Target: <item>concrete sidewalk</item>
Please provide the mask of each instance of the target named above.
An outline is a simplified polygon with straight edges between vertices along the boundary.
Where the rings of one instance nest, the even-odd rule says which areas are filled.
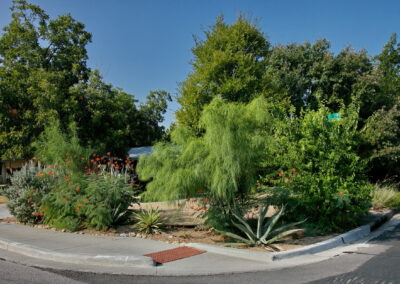
[[[0,204],[0,219],[4,219],[9,217],[13,217],[12,216],[7,208],[7,206],[4,202],[3,204]]]
[[[364,230],[364,226],[340,236],[340,242],[336,242],[336,238],[307,247],[301,251],[294,252],[293,258],[276,261],[276,254],[208,246],[201,248],[207,251],[206,253],[170,262],[156,266],[152,259],[143,255],[179,247],[176,245],[139,238],[127,237],[110,237],[59,232],[16,224],[0,223],[0,257],[33,266],[40,266],[58,269],[64,269],[102,273],[109,273],[143,275],[208,275],[225,273],[233,273],[280,269],[286,267],[296,266],[321,261],[346,251],[350,251],[365,243],[365,239],[356,244],[349,244],[344,242],[345,238],[349,238],[353,241],[364,238],[369,230]],[[400,215],[395,215],[390,222],[400,223]],[[278,254],[286,255],[289,251]]]
[[[64,259],[64,268],[88,271],[128,274],[145,275],[201,275],[263,270],[267,267],[265,262],[252,261],[234,257],[229,257],[213,253],[206,253],[166,263],[162,265],[156,266],[149,262],[143,261],[143,259],[150,259],[142,255],[179,247],[175,245],[140,238],[126,237],[108,237],[57,232],[52,230],[41,229],[17,224],[0,223],[0,257],[15,253],[22,255],[32,263],[51,267],[55,266],[60,267]],[[125,261],[128,256],[134,261]]]

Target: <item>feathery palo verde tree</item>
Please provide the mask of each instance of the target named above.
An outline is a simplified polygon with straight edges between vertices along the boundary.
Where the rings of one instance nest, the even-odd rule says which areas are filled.
[[[271,107],[263,98],[257,98],[248,104],[238,103],[229,103],[218,96],[203,110],[200,121],[201,126],[206,132],[200,137],[196,136],[189,128],[179,126],[171,133],[171,143],[160,143],[155,146],[155,150],[151,155],[143,157],[138,164],[139,179],[146,180],[152,179],[148,185],[144,197],[149,200],[173,200],[193,195],[200,190],[206,192],[212,202],[229,206],[234,205],[236,200],[241,198],[254,189],[257,181],[260,163],[268,153],[268,132],[273,124],[273,117],[270,111]]]

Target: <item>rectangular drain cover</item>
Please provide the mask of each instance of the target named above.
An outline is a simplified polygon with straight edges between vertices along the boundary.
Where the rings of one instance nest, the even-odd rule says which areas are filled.
[[[205,251],[196,249],[189,247],[184,246],[177,248],[163,251],[144,255],[153,258],[156,263],[160,264],[180,259],[189,257],[207,252]]]

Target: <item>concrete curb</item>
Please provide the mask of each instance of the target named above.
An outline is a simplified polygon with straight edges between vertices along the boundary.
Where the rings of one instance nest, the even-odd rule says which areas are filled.
[[[114,266],[137,267],[153,267],[156,265],[153,259],[148,257],[136,255],[92,255],[78,254],[62,253],[46,249],[36,247],[0,238],[0,249],[3,249],[12,252],[39,259],[60,262],[76,264],[98,265],[103,266]]]
[[[243,249],[229,248],[219,246],[195,243],[188,243],[187,246],[205,250],[209,252],[218,254],[261,262],[268,262],[291,258],[318,253],[342,246],[350,244],[366,237],[374,230],[392,217],[394,213],[390,212],[383,215],[373,222],[359,227],[350,231],[330,239],[307,246],[302,248],[286,251],[274,253],[260,252],[244,250]]]
[[[240,258],[249,260],[261,262],[270,262],[274,259],[272,259],[273,255],[270,253],[261,252],[257,251],[252,251],[241,249],[231,248],[214,245],[205,244],[197,243],[189,243],[185,245],[191,247],[196,248],[202,250],[206,250],[207,252],[214,253],[227,256]]]

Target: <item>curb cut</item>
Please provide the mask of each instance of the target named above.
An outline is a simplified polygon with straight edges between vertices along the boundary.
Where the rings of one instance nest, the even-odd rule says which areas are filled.
[[[92,255],[78,254],[62,253],[46,249],[44,249],[21,243],[15,242],[0,238],[0,249],[12,252],[39,259],[60,262],[78,264],[84,264],[106,266],[114,266],[137,267],[153,267],[156,265],[153,259],[148,257],[136,255]]]
[[[255,261],[262,262],[269,262],[292,258],[305,255],[315,254],[338,247],[348,245],[366,237],[373,231],[393,217],[394,213],[393,210],[381,216],[376,220],[366,225],[361,226],[350,231],[330,239],[307,246],[302,248],[286,251],[274,253],[270,253],[244,250],[235,248],[229,248],[213,245],[194,243],[189,243],[185,245],[204,250],[208,252]]]

